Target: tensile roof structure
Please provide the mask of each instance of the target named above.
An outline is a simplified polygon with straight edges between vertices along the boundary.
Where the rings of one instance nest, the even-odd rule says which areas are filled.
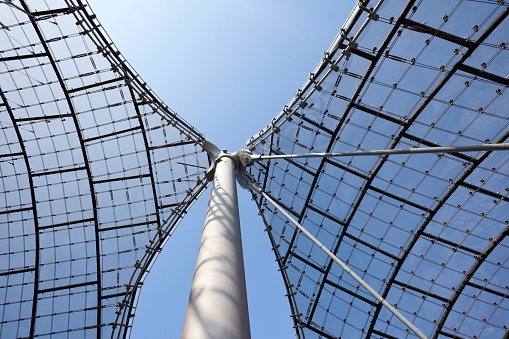
[[[508,100],[509,6],[503,1],[409,1],[358,1],[345,24],[295,97],[256,135],[249,139],[245,149],[261,157],[247,168],[248,177],[257,185],[253,196],[272,245],[285,287],[296,338],[372,337],[377,338],[413,337],[414,333],[334,260],[334,255],[429,338],[505,338],[508,334],[508,178],[509,172],[507,152],[490,149],[461,152],[465,145],[504,145],[509,137]],[[117,49],[86,2],[79,0],[38,1],[0,1],[0,127],[1,224],[0,239],[0,337],[129,337],[140,289],[155,259],[193,203],[208,186],[207,171],[215,162],[212,144],[200,132],[169,108],[146,84]],[[453,147],[428,153],[389,154],[391,150]],[[283,156],[333,152],[343,155],[308,158]],[[329,256],[298,227],[305,229],[331,252]],[[381,150],[389,153],[362,156],[352,152]]]

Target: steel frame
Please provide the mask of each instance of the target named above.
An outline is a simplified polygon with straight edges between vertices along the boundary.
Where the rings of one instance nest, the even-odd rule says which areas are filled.
[[[472,114],[476,108],[459,104],[442,96],[444,88],[454,80],[464,77],[466,87],[479,83],[494,89],[500,97],[509,86],[509,79],[485,62],[480,65],[469,63],[479,48],[507,49],[505,41],[496,46],[489,37],[507,22],[509,6],[500,1],[482,3],[496,9],[484,20],[490,24],[480,32],[478,25],[466,39],[444,24],[451,18],[445,14],[442,24],[421,22],[416,14],[423,2],[408,1],[398,15],[387,18],[386,8],[393,5],[382,0],[368,10],[369,0],[358,1],[349,19],[304,85],[270,125],[248,141],[248,148],[262,155],[249,171],[264,190],[265,198],[254,196],[285,285],[296,337],[303,338],[310,333],[331,339],[338,336],[325,326],[330,307],[325,305],[332,289],[331,306],[336,292],[352,298],[348,311],[357,307],[357,300],[368,317],[365,325],[352,325],[360,336],[394,338],[405,334],[382,313],[382,301],[376,301],[335,273],[332,261],[343,261],[357,269],[353,254],[370,255],[367,268],[378,260],[391,267],[375,294],[388,301],[393,291],[403,291],[400,297],[413,296],[443,308],[428,335],[458,338],[466,333],[448,324],[467,289],[476,289],[476,295],[496,297],[505,302],[509,295],[487,279],[484,287],[476,274],[498,248],[505,248],[509,227],[507,222],[483,247],[473,247],[466,241],[429,230],[442,210],[452,207],[455,194],[463,190],[480,201],[492,198],[495,205],[509,203],[508,190],[495,189],[484,180],[477,184],[468,181],[479,171],[508,176],[500,164],[500,157],[487,148],[484,153],[463,154],[464,146],[458,146],[444,137],[435,143],[428,132],[422,135],[414,128],[433,104],[448,105]],[[29,337],[63,332],[42,333],[38,328],[39,306],[49,299],[55,307],[57,297],[96,292],[94,304],[83,304],[81,311],[94,315],[95,321],[80,328],[68,327],[62,332],[91,331],[97,336],[128,337],[144,280],[160,251],[190,207],[207,187],[205,171],[209,162],[200,146],[206,143],[204,136],[165,105],[146,85],[114,46],[85,2],[81,0],[63,0],[68,6],[31,11],[28,0],[19,0],[21,5],[9,4],[17,21],[12,26],[24,34],[28,42],[3,51],[0,61],[9,71],[0,72],[0,77],[9,75],[14,87],[0,90],[0,111],[9,116],[12,126],[3,128],[4,134],[10,128],[17,140],[6,141],[8,150],[0,154],[1,162],[10,163],[23,179],[18,179],[19,199],[0,212],[10,226],[27,220],[33,223],[33,230],[22,236],[33,237],[34,249],[8,249],[9,268],[0,271],[0,277],[8,279],[14,276],[33,277],[33,297],[19,302],[31,302]],[[412,190],[408,196],[400,195],[407,187],[389,190],[393,180],[384,189],[382,174],[387,168],[403,169],[406,165],[393,160],[403,145],[415,144],[439,150],[438,158],[464,167],[453,176],[437,178],[448,183],[446,189],[435,197]],[[473,262],[455,283],[449,295],[401,278],[405,268],[422,240],[463,254]],[[366,203],[377,199],[416,217],[407,240],[396,250],[366,237],[355,223]],[[85,260],[93,260],[95,268],[83,273],[84,279],[53,273],[53,282],[44,275],[44,266],[75,261],[72,255],[44,263],[42,253],[48,249],[44,235],[93,227],[93,239],[79,239],[78,245],[93,243],[93,252],[81,254]],[[376,120],[395,130],[394,135],[382,129],[374,132],[388,140],[372,167],[358,167],[351,152],[336,152],[335,148],[342,143],[362,154],[364,145],[341,139],[344,130],[355,125],[368,133]],[[86,184],[87,194],[77,193],[81,209],[77,215],[60,219],[55,205],[43,210],[37,198],[37,182],[47,186],[49,196],[56,177],[58,184],[79,186],[80,181]],[[436,42],[458,47],[447,65],[429,64],[394,51],[397,40],[407,32],[425,38],[426,47]],[[386,61],[438,73],[426,93],[402,86],[379,75]],[[105,173],[96,172],[97,159],[91,149],[98,144],[104,151],[107,141],[132,139],[134,149],[129,152],[116,148],[118,162],[124,167],[123,156],[137,158],[135,167],[112,170],[104,158]],[[77,101],[104,94],[106,104],[86,112],[95,117],[95,110],[111,110],[120,105],[125,107],[126,115],[91,128],[84,127]],[[320,245],[331,256],[320,262],[312,250],[304,252],[300,233],[306,223],[333,245]],[[41,142],[38,138],[51,140],[58,164],[43,163],[41,170],[27,148],[30,142]],[[63,97],[51,93],[51,97],[19,103],[9,97],[17,92],[36,91],[40,85],[57,86]],[[15,73],[38,68],[50,68],[56,80],[18,85]],[[383,107],[393,92],[419,97],[414,107],[399,114]],[[61,40],[70,51],[69,40],[81,37],[87,52],[58,59],[51,45]],[[71,165],[61,165],[55,140],[63,134],[78,145],[64,150],[74,152]],[[294,275],[300,264],[318,274],[313,291],[303,290]],[[37,124],[62,123],[72,119],[72,130],[44,137]],[[363,40],[376,22],[388,25],[379,45],[371,46]],[[325,149],[318,161],[287,158],[299,148],[312,152],[316,147]],[[390,91],[381,106],[364,99],[371,85]],[[509,138],[509,130],[488,135],[487,139],[475,142],[503,147]],[[105,222],[100,214],[101,208],[128,210],[130,216]],[[285,214],[296,218],[296,229],[278,218],[266,201],[275,201]],[[34,257],[33,264],[10,266],[16,253]],[[61,31],[60,18],[77,20],[77,31]],[[130,263],[113,265],[105,259],[115,254],[119,263],[122,253],[129,253]],[[48,20],[60,29],[56,36],[45,37],[44,24]],[[89,58],[95,71],[83,73],[76,64]],[[137,203],[144,203],[145,216],[131,215],[131,208]],[[350,95],[341,91],[345,77],[356,84]],[[335,200],[348,205],[343,216],[330,207]],[[403,302],[397,307],[418,322],[423,320],[418,311],[411,315]],[[345,66],[359,59],[367,66],[362,72]],[[50,112],[41,108],[46,101],[65,106]],[[362,114],[374,119],[369,125],[351,121]],[[340,113],[328,110],[332,101],[346,104]],[[19,221],[9,219],[11,214],[29,212],[32,216]],[[65,75],[65,61],[74,61],[74,76]],[[129,198],[138,187],[147,187],[141,198]],[[477,116],[502,117],[480,107]],[[337,153],[347,154],[350,162],[326,157]],[[337,191],[340,183],[353,196],[346,199]],[[336,191],[324,189],[328,179],[338,182]],[[300,293],[310,303],[304,318]],[[115,91],[122,99],[113,103],[108,91]],[[101,246],[117,242],[111,255]],[[430,127],[447,134],[457,132],[435,126],[433,121]],[[346,258],[340,258],[341,249],[352,247]],[[320,110],[316,96],[329,102]],[[111,195],[111,205],[104,206],[103,195]],[[362,279],[369,280],[374,273],[364,270]],[[25,129],[34,134],[34,139],[22,137]],[[99,58],[109,66],[97,68],[95,63]],[[68,248],[71,254],[76,243],[69,241]],[[299,137],[299,130],[315,137]],[[286,138],[286,148],[280,146],[280,138]],[[10,62],[19,62],[22,67],[12,68]],[[20,181],[25,179],[27,188],[24,193]],[[413,170],[424,179],[429,174]],[[497,165],[485,165],[494,159],[499,160]],[[507,311],[500,303],[494,302],[497,308]],[[345,174],[340,178],[333,177],[335,172]],[[2,23],[0,32],[10,29]],[[442,263],[445,272],[453,269]],[[23,165],[15,165],[12,161],[23,161]],[[392,221],[381,220],[393,228]],[[421,254],[421,261],[431,260]],[[6,198],[12,192],[5,188]],[[296,129],[295,138],[289,131]],[[110,274],[116,274],[116,283]]]
[[[463,175],[455,180],[446,193],[432,208],[424,206],[375,186],[373,182],[389,157],[388,155],[381,156],[374,169],[370,170],[368,175],[358,172],[348,165],[343,165],[325,157],[311,168],[291,155],[292,152],[282,152],[279,148],[279,142],[275,146],[275,136],[295,119],[328,134],[329,144],[321,155],[330,153],[344,124],[348,124],[350,111],[355,109],[400,126],[398,134],[391,136],[391,144],[387,147],[388,153],[395,149],[399,143],[405,139],[430,147],[441,147],[436,144],[410,134],[409,130],[423,111],[435,98],[445,84],[459,71],[502,86],[507,86],[507,80],[499,75],[463,64],[479,46],[492,46],[484,41],[506,18],[509,12],[509,8],[504,8],[497,18],[474,40],[463,39],[447,32],[418,23],[408,18],[408,14],[417,8],[414,1],[409,1],[397,19],[391,18],[392,28],[382,44],[373,54],[357,53],[347,46],[357,39],[352,37],[349,44],[340,43],[338,47],[344,49],[343,54],[350,52],[369,61],[370,65],[361,77],[351,73],[360,80],[353,95],[346,97],[329,90],[317,89],[323,95],[328,95],[347,101],[347,105],[334,130],[308,117],[299,111],[308,107],[308,98],[313,98],[314,92],[304,87],[297,93],[296,97],[271,124],[257,135],[248,140],[247,146],[251,150],[262,154],[260,159],[266,159],[263,163],[256,164],[251,172],[268,192],[277,187],[272,181],[271,171],[281,160],[288,170],[292,165],[313,177],[307,196],[304,200],[302,210],[294,211],[292,204],[275,196],[271,197],[297,218],[299,223],[303,221],[308,211],[312,211],[334,222],[342,227],[332,252],[336,254],[345,237],[385,255],[393,260],[395,265],[390,278],[385,284],[382,297],[387,297],[393,284],[412,290],[424,296],[428,296],[447,304],[446,310],[439,322],[438,328],[434,333],[435,338],[440,334],[454,336],[441,330],[457,299],[469,281],[467,275],[461,284],[456,287],[452,299],[446,298],[436,294],[396,280],[403,263],[417,241],[422,237],[438,242],[454,249],[470,253],[477,258],[477,264],[472,267],[473,273],[481,265],[495,246],[490,246],[482,252],[424,231],[435,215],[459,187],[465,188],[494,198],[498,201],[507,202],[507,197],[503,194],[477,186],[465,181],[490,155],[491,150],[478,157],[452,152],[449,157],[463,160],[465,168]],[[411,63],[388,53],[387,48],[396,34],[400,34],[403,27],[466,47],[459,59],[443,76],[441,80],[408,117],[398,118],[361,104],[357,99],[366,84],[378,81],[371,74],[382,57],[402,62]],[[395,256],[387,252],[382,252],[374,246],[348,233],[349,226],[368,191],[377,193],[423,212],[424,220],[403,252],[403,256]],[[327,163],[365,180],[346,220],[340,219],[314,206],[312,199]],[[291,236],[284,236],[289,243],[285,255],[275,255],[284,267],[294,258],[322,273],[318,292],[311,301],[312,309],[306,321],[299,320],[302,326],[325,337],[334,337],[312,325],[313,316],[320,301],[321,294],[328,281],[332,259],[324,269],[307,260],[292,249],[298,247],[296,229]],[[328,53],[330,70],[318,80],[323,71],[312,74],[312,84],[321,85],[331,71],[338,72],[339,68],[333,69],[338,62],[332,60],[334,53]],[[379,335],[390,338],[394,337],[374,329],[382,306],[378,303],[365,336]],[[497,144],[506,142],[509,135],[506,133],[491,143]],[[258,202],[262,216],[266,210],[262,197]],[[507,232],[506,228],[496,239],[499,244]],[[266,228],[272,229],[271,223],[265,216],[264,221]],[[492,289],[499,296],[508,296]],[[296,141],[292,141],[296,145],[304,147]],[[341,290],[341,286],[336,284],[336,288]]]
[[[86,4],[80,1],[64,1],[69,6],[31,12],[29,0],[21,0],[19,8],[15,6],[13,19],[20,21],[10,25],[10,34],[31,30],[25,37],[31,45],[4,51],[0,61],[9,70],[12,62],[27,62],[30,66],[22,68],[27,75],[33,69],[47,67],[41,72],[50,72],[56,81],[46,80],[47,84],[37,80],[29,86],[21,86],[1,92],[1,107],[8,113],[21,150],[2,154],[2,161],[23,156],[32,206],[15,206],[0,213],[5,216],[10,213],[32,212],[34,228],[31,232],[35,236],[34,267],[0,269],[0,278],[16,274],[32,275],[34,294],[32,300],[20,300],[19,303],[31,303],[30,327],[27,336],[36,337],[43,334],[44,329],[35,323],[41,318],[38,302],[57,304],[57,296],[72,296],[90,292],[95,293],[94,305],[82,306],[81,312],[94,312],[94,323],[81,328],[68,326],[66,331],[93,331],[95,336],[127,337],[130,332],[139,291],[153,262],[181,219],[208,185],[203,175],[210,162],[200,145],[206,140],[202,134],[166,106],[148,87],[121,55],[109,39]],[[68,278],[69,283],[49,284],[47,277],[41,278],[41,252],[49,249],[40,245],[40,236],[87,227],[94,227],[94,239],[84,239],[77,243],[93,243],[94,253],[83,254],[83,260],[95,261],[94,278],[82,282]],[[78,143],[76,150],[81,154],[82,164],[77,159],[71,167],[54,164],[48,164],[41,170],[31,168],[31,156],[26,152],[27,143],[20,130],[36,124],[64,123],[67,119],[72,122],[72,135]],[[87,192],[79,196],[83,216],[39,225],[38,205],[34,180],[49,185],[58,176],[67,189],[81,189],[79,180],[87,183]],[[143,161],[138,160],[139,174],[129,173],[130,169],[97,175],[97,154],[91,154],[91,149],[117,138],[136,138],[140,137],[141,149],[137,151]],[[99,126],[100,132],[91,134],[79,119],[83,112],[75,108],[77,100],[102,93],[107,98],[115,90],[120,101],[101,106],[92,100],[92,112],[124,105],[132,114]],[[143,185],[150,187],[145,219],[120,219],[114,223],[105,223],[99,213],[99,208],[130,208],[129,196],[130,190]],[[101,245],[111,238],[111,234],[118,234],[117,242],[124,241],[121,234],[129,234],[134,240],[127,253],[140,252],[139,259],[121,267],[111,267],[103,263],[105,256],[112,255]],[[25,116],[14,113],[9,104],[14,92],[30,90],[36,92],[39,85],[58,86],[63,98],[40,98],[39,102],[20,105],[18,109],[39,109],[39,113]],[[71,57],[58,59],[49,45],[80,37],[89,51],[78,55],[70,49]],[[83,79],[92,74],[100,74],[99,80],[91,83],[87,78],[78,85],[63,73],[71,70],[61,65],[68,60],[79,60],[80,66],[75,62],[75,79]],[[118,202],[110,207],[100,206],[98,198],[102,195],[108,186],[112,202],[121,191],[127,198],[127,203]],[[160,156],[176,150],[182,153],[173,159],[162,161],[170,167],[186,167],[185,171],[177,168],[175,173],[165,174],[160,164]],[[169,201],[167,192],[162,192],[161,183],[166,180],[165,175],[174,181],[174,198]],[[65,103],[58,115],[52,111],[38,108],[51,101]],[[57,26],[62,36],[53,36],[44,31],[44,23],[49,20]],[[118,282],[118,286],[112,286],[110,272],[129,272],[129,276]],[[86,73],[78,68],[88,61],[95,68],[96,72]],[[168,132],[173,141],[165,143],[154,131],[163,131],[165,140]],[[94,60],[109,64],[109,69],[97,69]],[[147,242],[136,245],[135,238],[145,234]],[[75,252],[74,243],[58,245]],[[76,26],[68,27],[62,18],[69,18]],[[32,53],[33,46],[40,46],[41,51]],[[13,84],[20,80],[16,76],[11,76]],[[33,133],[37,136],[41,128],[37,126]],[[61,136],[56,134],[46,137],[52,139]],[[124,155],[119,147],[117,158]],[[46,310],[45,319],[52,310]],[[31,53],[22,54],[28,48]],[[70,175],[77,179],[65,179]],[[17,223],[11,220],[7,226]],[[104,285],[107,273],[109,281]],[[132,197],[133,205],[138,198]],[[9,71],[0,76],[11,75]],[[54,273],[57,282],[60,277]],[[69,33],[76,29],[79,33]],[[58,155],[57,147],[53,153]]]

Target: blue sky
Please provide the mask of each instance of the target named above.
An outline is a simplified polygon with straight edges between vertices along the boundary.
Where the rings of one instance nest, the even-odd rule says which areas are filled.
[[[323,53],[327,49],[353,7],[356,1],[278,1],[258,0],[209,2],[203,1],[104,1],[90,0],[90,5],[116,45],[139,74],[166,104],[199,130],[220,148],[235,151],[244,147],[246,140],[268,124],[290,100],[318,63]],[[208,190],[192,208],[164,249],[145,282],[136,314],[132,338],[162,337],[179,338],[181,334],[209,192]],[[239,191],[239,199],[252,338],[293,338],[291,318],[283,284],[261,220],[248,192]]]

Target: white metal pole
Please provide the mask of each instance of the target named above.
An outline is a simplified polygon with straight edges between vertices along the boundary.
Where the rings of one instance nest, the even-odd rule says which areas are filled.
[[[185,320],[182,337],[186,339],[250,339],[250,330],[244,268],[235,176],[235,164],[232,158],[228,155],[220,157],[217,161],[213,184],[206,216]]]

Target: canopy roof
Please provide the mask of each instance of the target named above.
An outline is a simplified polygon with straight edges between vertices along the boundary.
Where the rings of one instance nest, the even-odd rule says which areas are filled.
[[[0,35],[0,201],[0,337],[84,336],[128,337],[141,284],[165,242],[207,184],[204,175],[209,165],[204,136],[164,104],[149,88],[118,51],[85,1],[77,0],[34,1],[22,0],[1,2]],[[429,337],[505,337],[508,332],[508,192],[509,159],[505,152],[484,152],[274,160],[259,161],[248,169],[265,192]],[[359,1],[322,60],[290,103],[260,133],[250,139],[245,147],[258,154],[287,154],[462,145],[506,142],[509,136],[508,101],[509,6],[502,1]],[[409,330],[261,196],[256,199],[286,287],[297,338],[377,337],[388,338],[413,336]]]
[[[123,58],[101,27],[88,6],[80,1],[50,1],[44,6],[38,1],[21,1],[2,5],[0,47],[1,194],[0,215],[2,226],[0,230],[1,267],[0,276],[0,336],[5,338],[46,336],[70,332],[71,337],[125,335],[132,321],[138,290],[158,253],[185,213],[205,187],[204,173],[210,163],[201,146],[204,137],[162,102]]]
[[[267,160],[254,164],[250,170],[264,190],[320,241],[429,337],[503,337],[507,335],[508,303],[508,191],[509,164],[506,152],[400,155],[336,158]],[[507,85],[509,25],[507,5],[494,1],[379,1],[373,10],[357,6],[317,68],[295,97],[267,127],[248,141],[247,147],[255,153],[269,155],[463,145],[505,142],[509,136]],[[370,294],[263,198],[258,198],[258,204],[286,285],[297,337],[350,338],[365,337],[400,338],[414,335]]]

